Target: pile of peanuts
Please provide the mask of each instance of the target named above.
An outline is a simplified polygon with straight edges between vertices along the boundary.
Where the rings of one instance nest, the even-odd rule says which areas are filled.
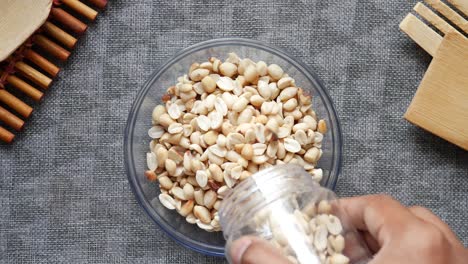
[[[218,211],[221,201],[228,190],[258,171],[277,164],[294,163],[303,166],[318,183],[322,178],[322,170],[315,167],[322,154],[321,145],[327,127],[324,120],[318,120],[312,106],[311,98],[303,89],[296,86],[295,80],[287,75],[280,66],[274,64],[268,65],[262,61],[255,62],[247,58],[242,59],[232,52],[224,62],[214,57],[205,62],[192,64],[188,74],[178,78],[177,84],[168,88],[167,93],[162,98],[163,104],[155,107],[152,114],[153,127],[147,132],[152,139],[147,157],[148,170],[144,173],[150,181],[159,181],[161,193],[158,200],[168,209],[175,210],[189,222],[207,231],[220,231]]]

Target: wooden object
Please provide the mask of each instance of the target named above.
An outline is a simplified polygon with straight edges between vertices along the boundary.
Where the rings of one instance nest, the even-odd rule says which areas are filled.
[[[423,4],[421,3],[417,3],[413,9],[415,11],[423,18],[433,25],[444,34],[448,34],[450,32],[455,32],[459,33],[457,30],[444,20],[441,18],[436,14],[429,8]]]
[[[432,7],[444,16],[449,20],[453,22],[456,26],[463,30],[463,31],[468,33],[468,21],[465,19],[455,11],[443,2],[439,0],[425,0],[425,2],[432,6]]]
[[[39,89],[47,89],[52,84],[52,78],[58,75],[60,68],[52,62],[50,57],[61,60],[66,60],[71,54],[69,50],[73,49],[77,41],[74,35],[84,33],[87,28],[86,24],[63,9],[58,7],[62,4],[67,8],[72,9],[83,18],[93,21],[97,15],[96,11],[79,0],[63,0],[55,2],[52,7],[52,0],[0,0],[0,141],[11,143],[15,136],[8,128],[19,131],[24,127],[25,123],[22,119],[28,118],[33,113],[33,108],[7,90],[16,90],[35,101],[39,101],[44,97],[44,93]],[[107,0],[86,0],[95,7],[102,9],[106,6]],[[45,15],[41,21],[37,19],[41,14]]]
[[[96,19],[98,12],[77,0],[62,0],[62,4],[63,3],[69,7],[74,10],[81,15],[88,19],[93,21],[94,20]]]
[[[429,27],[420,20],[417,17],[410,13],[404,19],[400,24],[400,29],[407,34],[420,46],[432,56],[434,56],[442,40],[442,37]]]
[[[88,2],[100,9],[104,9],[106,6],[108,1],[106,0],[87,0],[87,2]]]
[[[52,81],[53,80],[43,74],[27,64],[21,61],[17,62],[16,61],[15,67],[18,71],[22,73],[25,77],[29,79],[41,87],[45,89],[49,87]]]
[[[441,36],[414,15],[408,14],[400,24],[401,30],[407,34],[419,45],[431,55],[433,59],[404,117],[410,122],[463,148],[468,151],[468,40],[458,29],[468,34],[466,20],[444,3],[437,0],[426,0],[430,5],[449,20],[455,27],[445,21],[429,8],[422,3],[416,3],[414,9],[421,17],[439,30],[445,37]],[[455,7],[467,7],[468,0],[451,0]],[[467,10],[459,9],[463,12]]]
[[[467,16],[468,16],[468,1],[466,0],[448,0],[448,2],[452,4],[452,5],[463,13]]]
[[[43,28],[46,34],[47,34],[62,44],[67,48],[69,49],[73,49],[76,44],[77,40],[76,38],[69,34],[68,33],[57,26],[50,22],[46,22],[43,26],[42,28]]]
[[[7,125],[18,131],[22,130],[22,129],[24,125],[24,121],[20,119],[10,112],[4,108],[0,106],[0,121],[4,122]]]
[[[56,21],[78,34],[80,34],[84,33],[87,29],[87,25],[60,8],[52,8],[51,13],[51,17],[55,19]]]
[[[404,117],[410,122],[423,128],[467,150],[468,150],[468,39],[456,33],[450,33],[445,36],[426,73]]]
[[[56,77],[60,70],[57,66],[42,56],[35,52],[30,49],[29,49],[24,52],[25,57],[35,64],[40,68],[53,77]]]
[[[2,102],[14,110],[22,116],[26,118],[30,116],[33,111],[32,107],[31,107],[4,89],[0,89],[0,102]]]
[[[40,91],[36,89],[21,79],[14,75],[9,75],[6,79],[7,82],[12,86],[18,90],[22,92],[31,98],[36,101],[40,101],[43,98],[44,94]],[[1,72],[0,70],[0,75],[3,74],[2,70]]]
[[[15,136],[10,132],[1,126],[0,127],[0,141],[6,142],[7,143],[11,143],[13,140]]]
[[[52,0],[0,0],[0,61],[4,60],[9,56],[23,43],[45,22],[49,14],[52,4]]]
[[[52,56],[62,61],[63,61],[67,60],[70,55],[70,52],[60,46],[46,37],[41,34],[36,34],[38,35],[33,36],[33,42],[39,46]]]

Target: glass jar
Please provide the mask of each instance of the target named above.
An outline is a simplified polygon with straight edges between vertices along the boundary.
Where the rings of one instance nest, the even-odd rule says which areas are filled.
[[[314,181],[310,175],[301,166],[288,164],[270,167],[255,174],[238,185],[225,197],[219,211],[220,221],[224,236],[227,242],[225,250],[228,261],[232,263],[228,253],[234,240],[247,235],[262,238],[270,242],[272,246],[279,249],[292,263],[305,263],[309,264],[320,263],[340,264],[351,263],[367,263],[371,257],[370,252],[360,235],[351,224],[347,217],[336,196],[332,191],[322,187]]]

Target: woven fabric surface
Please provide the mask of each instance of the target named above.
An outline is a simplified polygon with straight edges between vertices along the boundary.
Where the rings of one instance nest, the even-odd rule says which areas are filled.
[[[468,153],[408,123],[402,118],[430,61],[430,57],[398,29],[398,24],[417,1],[380,1],[376,0],[324,1],[265,0],[247,1],[184,1],[114,0],[81,40],[60,76],[37,109],[13,145],[0,145],[0,263],[223,263],[223,259],[204,256],[186,249],[171,240],[147,217],[136,201],[128,183],[123,164],[123,132],[131,105],[143,83],[157,67],[179,50],[201,41],[222,37],[240,37],[260,40],[284,49],[310,66],[323,81],[334,102],[341,120],[344,142],[344,163],[336,191],[341,196],[386,193],[393,195],[406,205],[420,205],[428,207],[450,225],[467,246],[468,238]]]

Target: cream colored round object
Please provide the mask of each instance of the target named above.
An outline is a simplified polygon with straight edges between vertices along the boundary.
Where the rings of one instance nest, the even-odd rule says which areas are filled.
[[[18,48],[22,44],[39,28],[43,25],[49,15],[52,4],[52,0],[0,0],[0,61],[4,60]]]

